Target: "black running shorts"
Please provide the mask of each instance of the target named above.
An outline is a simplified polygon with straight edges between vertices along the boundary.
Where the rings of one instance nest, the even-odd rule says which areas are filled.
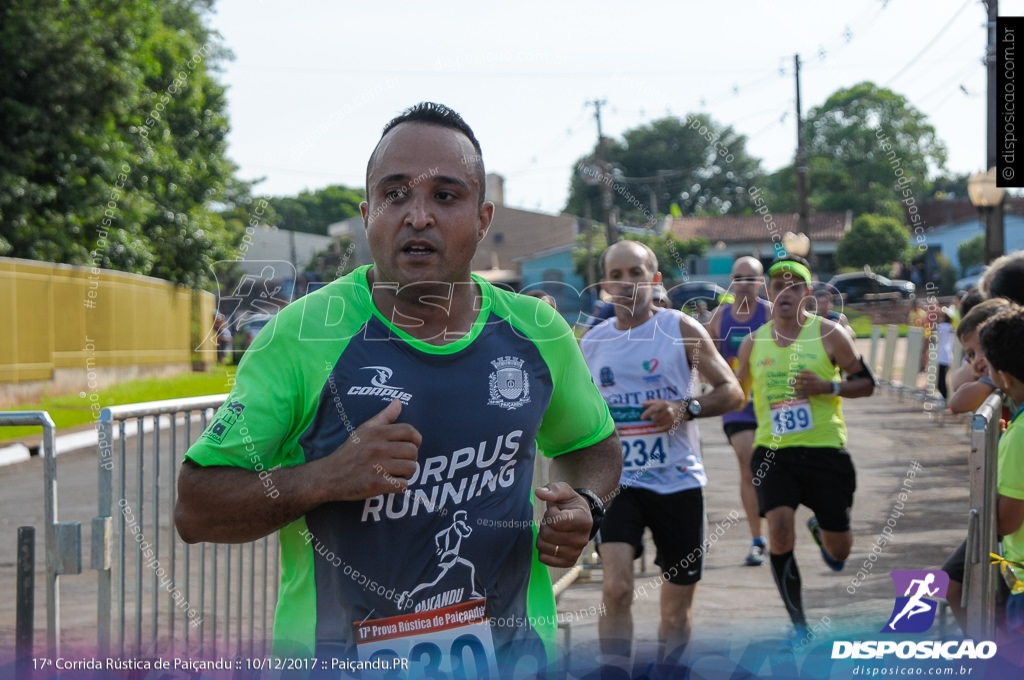
[[[785,506],[795,509],[802,503],[814,512],[823,531],[843,532],[850,529],[850,515],[856,483],[856,475],[849,452],[841,448],[791,447],[775,449],[757,446],[750,462],[761,517],[774,508]]]
[[[627,543],[634,546],[636,556],[640,555],[645,526],[651,528],[657,551],[655,562],[662,570],[664,579],[676,585],[689,585],[698,582],[702,576],[704,545],[706,530],[703,489],[699,487],[668,494],[660,494],[649,490],[624,487],[608,508],[597,538],[598,543]]]

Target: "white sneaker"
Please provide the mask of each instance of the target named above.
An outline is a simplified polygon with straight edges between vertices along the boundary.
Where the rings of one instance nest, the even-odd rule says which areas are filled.
[[[766,546],[762,543],[753,542],[744,563],[748,566],[758,566],[764,563],[766,556]]]

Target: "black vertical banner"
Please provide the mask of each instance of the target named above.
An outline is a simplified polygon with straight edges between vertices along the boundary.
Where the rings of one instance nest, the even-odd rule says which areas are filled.
[[[1018,54],[1024,57],[1024,37],[1024,17],[999,16],[997,20],[995,41],[996,89],[993,104],[996,108],[997,187],[1024,188],[1024,89],[1024,71],[1018,70],[1024,67],[1024,58],[1018,64]]]

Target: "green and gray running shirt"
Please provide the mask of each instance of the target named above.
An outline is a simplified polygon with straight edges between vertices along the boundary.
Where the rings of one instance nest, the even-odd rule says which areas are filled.
[[[542,667],[554,659],[555,608],[547,569],[537,560],[532,485],[535,450],[555,456],[594,444],[611,435],[615,426],[583,360],[571,329],[553,309],[535,298],[507,293],[474,277],[481,292],[479,315],[471,333],[441,347],[416,340],[390,323],[372,304],[365,266],[288,306],[261,332],[243,358],[230,396],[186,457],[201,466],[228,466],[259,470],[268,497],[279,492],[273,483],[274,467],[298,465],[333,454],[353,430],[396,398],[404,404],[398,420],[413,425],[423,436],[416,470],[407,491],[356,501],[327,503],[280,530],[281,583],[274,630],[275,655],[357,658],[353,624],[394,617],[406,631],[426,624],[406,620],[415,613],[456,608],[483,599],[497,657],[534,654]],[[464,614],[451,614],[452,621],[467,622]]]

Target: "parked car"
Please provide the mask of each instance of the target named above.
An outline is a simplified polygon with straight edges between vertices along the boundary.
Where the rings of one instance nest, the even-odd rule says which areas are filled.
[[[909,281],[896,279],[892,280],[874,273],[857,272],[853,273],[836,275],[828,283],[829,289],[839,293],[843,298],[845,303],[867,302],[885,300],[914,299],[916,290],[915,285]]]
[[[956,281],[955,286],[956,293],[960,293],[977,284],[985,270],[985,265],[977,265],[968,269],[966,276]]]
[[[715,309],[721,301],[721,296],[728,292],[723,288],[711,282],[703,281],[691,281],[679,284],[668,289],[669,296],[672,303],[672,307],[676,309],[683,309],[688,312],[693,312],[696,308],[696,301],[701,300],[706,301],[709,310]]]

